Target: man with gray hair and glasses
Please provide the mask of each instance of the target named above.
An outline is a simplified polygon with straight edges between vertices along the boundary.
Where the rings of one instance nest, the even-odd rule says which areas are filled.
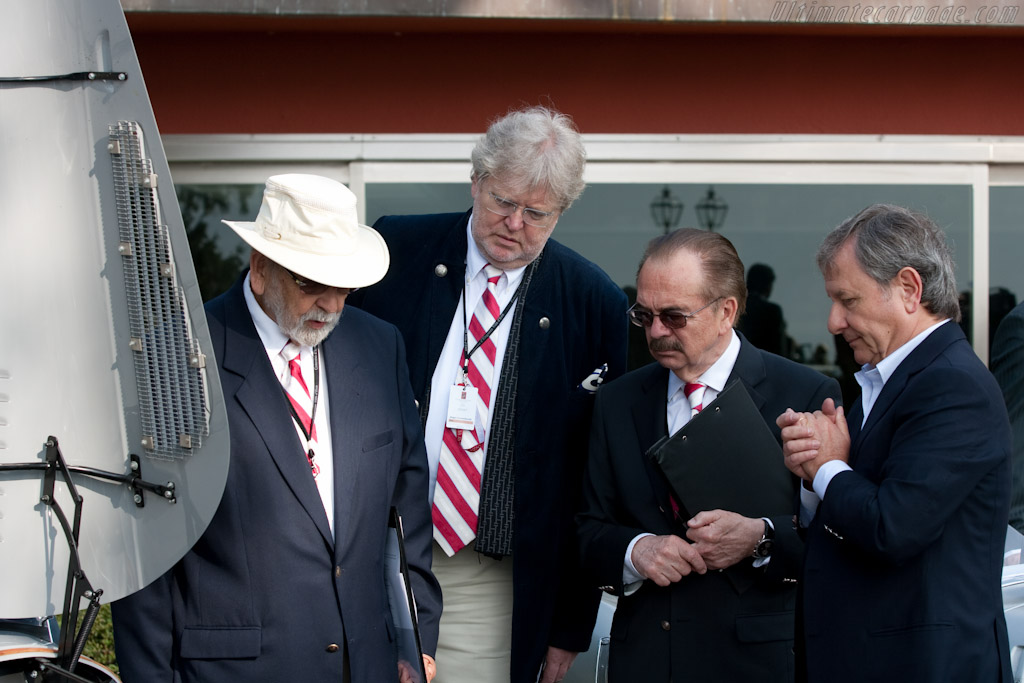
[[[806,680],[834,683],[874,681],[1010,681],[1012,677],[1000,585],[1010,486],[1010,429],[999,386],[974,353],[957,323],[960,317],[952,258],[942,233],[929,218],[899,207],[874,204],[840,225],[827,236],[816,257],[831,303],[828,332],[845,336],[862,368],[855,377],[864,391],[847,414],[828,400],[814,413],[788,410],[779,417],[787,466],[803,480],[800,524],[806,528],[806,555],[802,582],[802,629],[798,636],[798,670]]]
[[[594,392],[601,381],[623,373],[626,353],[626,295],[596,266],[550,238],[558,220],[582,192],[585,149],[569,117],[541,106],[511,112],[495,121],[472,151],[471,209],[464,213],[382,217],[374,226],[388,242],[392,259],[390,272],[380,283],[352,295],[350,302],[396,325],[404,335],[414,392],[425,426],[434,528],[434,570],[442,586],[445,602],[437,657],[441,682],[528,683],[561,681],[577,653],[588,648],[599,599],[597,591],[581,582],[574,538],[573,514],[578,499]]]

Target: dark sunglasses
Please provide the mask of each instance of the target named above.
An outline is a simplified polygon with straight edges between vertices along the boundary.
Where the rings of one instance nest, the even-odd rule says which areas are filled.
[[[638,308],[638,304],[635,304],[626,312],[630,320],[635,326],[647,328],[653,324],[654,317],[657,316],[665,327],[672,329],[680,329],[685,327],[689,319],[721,299],[723,297],[718,297],[691,313],[685,313],[676,309],[669,309],[656,314],[644,308]]]
[[[304,295],[315,296],[322,294],[333,287],[323,284],[310,280],[304,279],[295,273],[285,268],[285,270]],[[357,290],[359,288],[335,288],[344,291],[349,294]]]

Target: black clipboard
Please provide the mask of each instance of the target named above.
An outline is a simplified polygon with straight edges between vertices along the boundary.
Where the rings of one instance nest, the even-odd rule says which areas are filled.
[[[766,517],[792,514],[796,507],[795,488],[791,474],[785,466],[781,447],[751,399],[742,382],[736,379],[674,435],[663,437],[646,452],[659,466],[680,504],[692,515],[704,510],[723,509],[749,517]]]
[[[391,507],[389,517],[389,526],[385,549],[385,575],[391,616],[397,636],[398,652],[399,659],[408,662],[413,670],[415,683],[426,683],[427,679],[424,668],[416,605],[411,584],[409,580],[409,572],[406,558],[401,517],[396,507]]]

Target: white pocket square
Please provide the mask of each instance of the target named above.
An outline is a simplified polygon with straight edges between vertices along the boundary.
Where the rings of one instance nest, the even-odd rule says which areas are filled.
[[[603,365],[596,368],[581,382],[578,388],[582,389],[590,393],[595,393],[602,382],[609,366],[605,362]]]

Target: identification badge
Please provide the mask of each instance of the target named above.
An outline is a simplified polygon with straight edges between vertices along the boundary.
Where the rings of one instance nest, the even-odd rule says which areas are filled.
[[[478,396],[478,389],[471,386],[457,384],[452,387],[449,398],[446,428],[458,430],[473,430],[475,423]]]

